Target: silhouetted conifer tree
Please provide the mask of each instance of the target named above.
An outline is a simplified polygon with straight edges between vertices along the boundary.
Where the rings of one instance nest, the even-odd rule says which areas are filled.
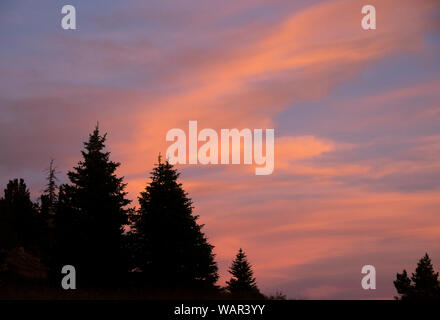
[[[41,197],[41,213],[48,219],[50,223],[53,216],[55,212],[55,208],[57,200],[57,189],[58,187],[56,181],[58,180],[56,176],[56,168],[52,159],[47,170],[47,176],[46,178],[47,182],[46,187]]]
[[[33,203],[30,197],[30,193],[22,178],[9,181],[4,192],[4,197],[0,199],[0,282],[4,283],[9,282],[16,283],[17,280],[23,280],[28,275],[35,275],[39,266],[42,271],[41,275],[44,279],[45,275],[44,266],[39,263],[41,257],[45,247],[44,241],[47,230],[45,221],[39,213],[37,204]],[[39,262],[37,264],[29,263],[31,261]]]
[[[412,274],[411,279],[408,276],[405,269],[402,274],[398,273],[394,283],[401,300],[418,299],[440,299],[440,285],[438,277],[439,273],[434,271],[431,260],[426,252],[424,257],[419,260],[415,273]]]
[[[54,230],[53,234],[55,240],[53,246],[54,253],[52,263],[50,267],[52,279],[59,283],[60,271],[64,265],[72,265],[78,267],[82,255],[81,246],[85,244],[85,240],[82,232],[81,225],[82,220],[79,212],[74,206],[72,198],[73,194],[72,187],[66,184],[59,185],[56,207],[55,205],[55,214],[53,218]]]
[[[40,244],[43,231],[44,222],[38,214],[37,205],[30,200],[30,193],[23,179],[15,179],[9,181],[4,192],[4,197],[0,199],[0,232],[5,239],[0,242],[4,246],[9,248],[20,247],[30,250],[38,250]]]
[[[132,201],[126,199],[125,185],[122,178],[117,177],[115,173],[120,164],[109,160],[110,152],[104,152],[106,135],[100,136],[98,125],[85,144],[85,149],[82,153],[83,158],[68,176],[72,184],[60,186],[56,220],[57,233],[61,243],[65,245],[59,254],[66,261],[59,261],[60,265],[71,264],[75,266],[79,285],[92,286],[119,285],[127,271],[127,256],[123,248],[124,236],[124,227],[128,222],[128,216],[131,210],[125,207]]]
[[[214,288],[218,277],[216,264],[214,260],[213,247],[209,243],[201,230],[203,226],[197,223],[198,216],[193,215],[192,201],[188,197],[181,184],[177,182],[179,174],[168,161],[163,163],[159,154],[158,164],[151,173],[151,181],[139,198],[140,209],[134,219],[133,233],[135,240],[135,266],[146,275],[145,280],[156,287],[167,288]]]
[[[226,282],[227,286],[226,288],[231,294],[235,298],[248,299],[263,299],[264,297],[260,292],[257,286],[256,281],[253,275],[252,267],[248,261],[246,255],[242,249],[240,248],[229,270],[229,272],[232,276],[230,280]]]

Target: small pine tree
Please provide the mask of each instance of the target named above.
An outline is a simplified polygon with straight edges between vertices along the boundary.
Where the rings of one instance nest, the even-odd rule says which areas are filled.
[[[209,244],[201,230],[203,226],[197,223],[198,216],[192,214],[193,208],[191,200],[183,189],[181,184],[177,182],[179,174],[167,160],[164,164],[159,154],[158,164],[151,173],[151,181],[139,198],[140,207],[137,214],[134,218],[133,235],[135,240],[134,249],[135,267],[143,272],[147,282],[156,287],[167,288],[215,288],[215,283],[218,279],[217,266],[214,260],[213,246]]]
[[[233,297],[239,298],[243,298],[262,299],[263,297],[258,288],[256,283],[256,279],[254,278],[251,264],[248,261],[246,255],[242,249],[240,248],[229,270],[229,272],[232,276],[230,280],[226,282],[227,286],[226,288],[230,292]]]
[[[439,273],[434,271],[429,255],[426,253],[424,257],[419,260],[415,273],[412,274],[411,279],[408,276],[405,269],[402,274],[398,273],[394,284],[401,300],[416,299],[440,299],[440,285],[438,277]]]

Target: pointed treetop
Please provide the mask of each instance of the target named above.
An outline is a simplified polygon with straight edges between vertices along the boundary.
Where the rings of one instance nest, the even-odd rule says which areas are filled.
[[[56,192],[58,187],[56,182],[58,179],[56,175],[58,173],[56,170],[56,166],[54,165],[54,161],[55,160],[51,159],[49,166],[50,167],[45,170],[47,174],[46,181],[47,179],[46,189],[45,187],[44,192],[47,197],[48,202],[47,203],[48,209],[49,211],[53,211],[53,207],[55,203],[57,200],[57,196]]]
[[[228,271],[232,276],[230,280],[226,282],[227,284],[227,288],[231,294],[235,295],[246,296],[250,296],[258,298],[262,297],[257,286],[255,277],[253,276],[253,272],[251,264],[248,261],[245,253],[242,248],[240,248],[229,270]]]
[[[90,152],[98,152],[105,148],[105,146],[104,142],[106,141],[107,133],[103,135],[100,134],[99,126],[98,122],[94,130],[90,135],[89,133],[89,140],[86,142],[84,142],[85,148]]]

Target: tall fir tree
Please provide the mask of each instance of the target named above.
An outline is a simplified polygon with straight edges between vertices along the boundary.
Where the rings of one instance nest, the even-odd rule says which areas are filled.
[[[424,299],[440,299],[440,285],[438,277],[439,273],[434,271],[429,255],[426,253],[424,257],[419,260],[415,273],[412,274],[411,279],[408,276],[406,270],[403,270],[402,274],[398,273],[394,284],[401,300]]]
[[[133,232],[135,240],[135,266],[143,272],[146,281],[155,287],[166,288],[198,288],[213,289],[218,278],[216,263],[214,259],[213,246],[209,244],[201,229],[204,226],[197,223],[199,216],[193,214],[193,208],[191,200],[183,189],[182,184],[177,182],[179,174],[168,161],[163,162],[159,154],[158,163],[151,173],[151,181],[140,195],[139,200],[140,207],[134,219]]]
[[[68,264],[72,261],[77,271],[78,283],[87,286],[111,286],[120,285],[128,269],[127,262],[127,255],[124,249],[124,232],[131,209],[127,208],[131,201],[125,198],[127,194],[124,190],[126,186],[123,182],[123,178],[116,175],[116,171],[120,164],[109,160],[110,153],[105,151],[106,134],[101,136],[98,125],[84,144],[86,150],[82,151],[82,159],[74,169],[67,173],[72,185],[63,185],[60,191],[56,222],[61,229],[57,232],[63,239],[70,251],[63,254],[68,260],[63,264]],[[68,239],[63,235],[65,231],[74,238]]]
[[[233,298],[248,299],[263,299],[264,297],[260,292],[256,283],[256,279],[253,275],[252,265],[248,262],[245,252],[240,248],[229,270],[229,272],[232,276],[230,280],[226,282],[227,286],[226,289],[229,291]]]

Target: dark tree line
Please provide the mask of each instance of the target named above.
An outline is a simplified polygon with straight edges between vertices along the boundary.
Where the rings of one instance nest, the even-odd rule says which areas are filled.
[[[36,281],[58,287],[63,276],[60,272],[63,266],[72,265],[76,268],[77,288],[146,288],[150,290],[192,290],[239,298],[264,299],[258,288],[250,265],[241,249],[232,265],[230,272],[232,277],[225,289],[217,285],[218,271],[212,246],[202,231],[203,225],[198,223],[198,216],[194,215],[192,202],[178,181],[179,173],[166,161],[159,156],[158,163],[151,173],[151,180],[138,198],[139,206],[137,210],[131,207],[131,201],[127,199],[126,185],[123,178],[117,176],[116,171],[120,164],[110,160],[110,153],[105,151],[106,134],[101,135],[97,126],[84,145],[81,161],[67,174],[70,183],[57,186],[56,169],[52,160],[47,171],[47,184],[38,204],[32,202],[28,188],[22,179],[10,180],[0,200],[0,290],[11,282]]]
[[[397,273],[396,280],[394,281],[394,285],[399,295],[396,299],[407,300],[436,299],[436,300],[440,299],[440,290],[439,273],[434,271],[429,255],[426,253],[424,257],[421,258],[417,265],[415,272],[409,277],[405,268],[401,274]]]
[[[151,180],[138,198],[139,205],[138,209],[133,208],[125,190],[126,186],[123,177],[118,177],[116,171],[120,164],[110,160],[110,153],[105,151],[106,134],[101,135],[97,126],[84,145],[81,161],[67,174],[70,183],[57,185],[56,169],[52,160],[47,171],[47,182],[38,203],[34,203],[23,179],[16,179],[9,181],[0,200],[0,293],[12,284],[24,288],[30,283],[60,290],[61,270],[64,265],[72,265],[76,268],[77,288],[86,290],[95,288],[118,289],[142,289],[154,292],[158,290],[190,290],[216,297],[255,299],[264,299],[256,283],[252,268],[243,250],[239,250],[229,269],[231,277],[224,289],[217,285],[218,271],[212,246],[203,232],[203,225],[198,223],[198,216],[194,214],[192,202],[178,181],[179,174],[173,166],[159,156],[157,165],[151,173]],[[427,253],[419,262],[414,273],[409,277],[406,270],[397,275],[394,285],[401,300],[440,299],[440,282]],[[280,293],[275,299],[286,299]]]

